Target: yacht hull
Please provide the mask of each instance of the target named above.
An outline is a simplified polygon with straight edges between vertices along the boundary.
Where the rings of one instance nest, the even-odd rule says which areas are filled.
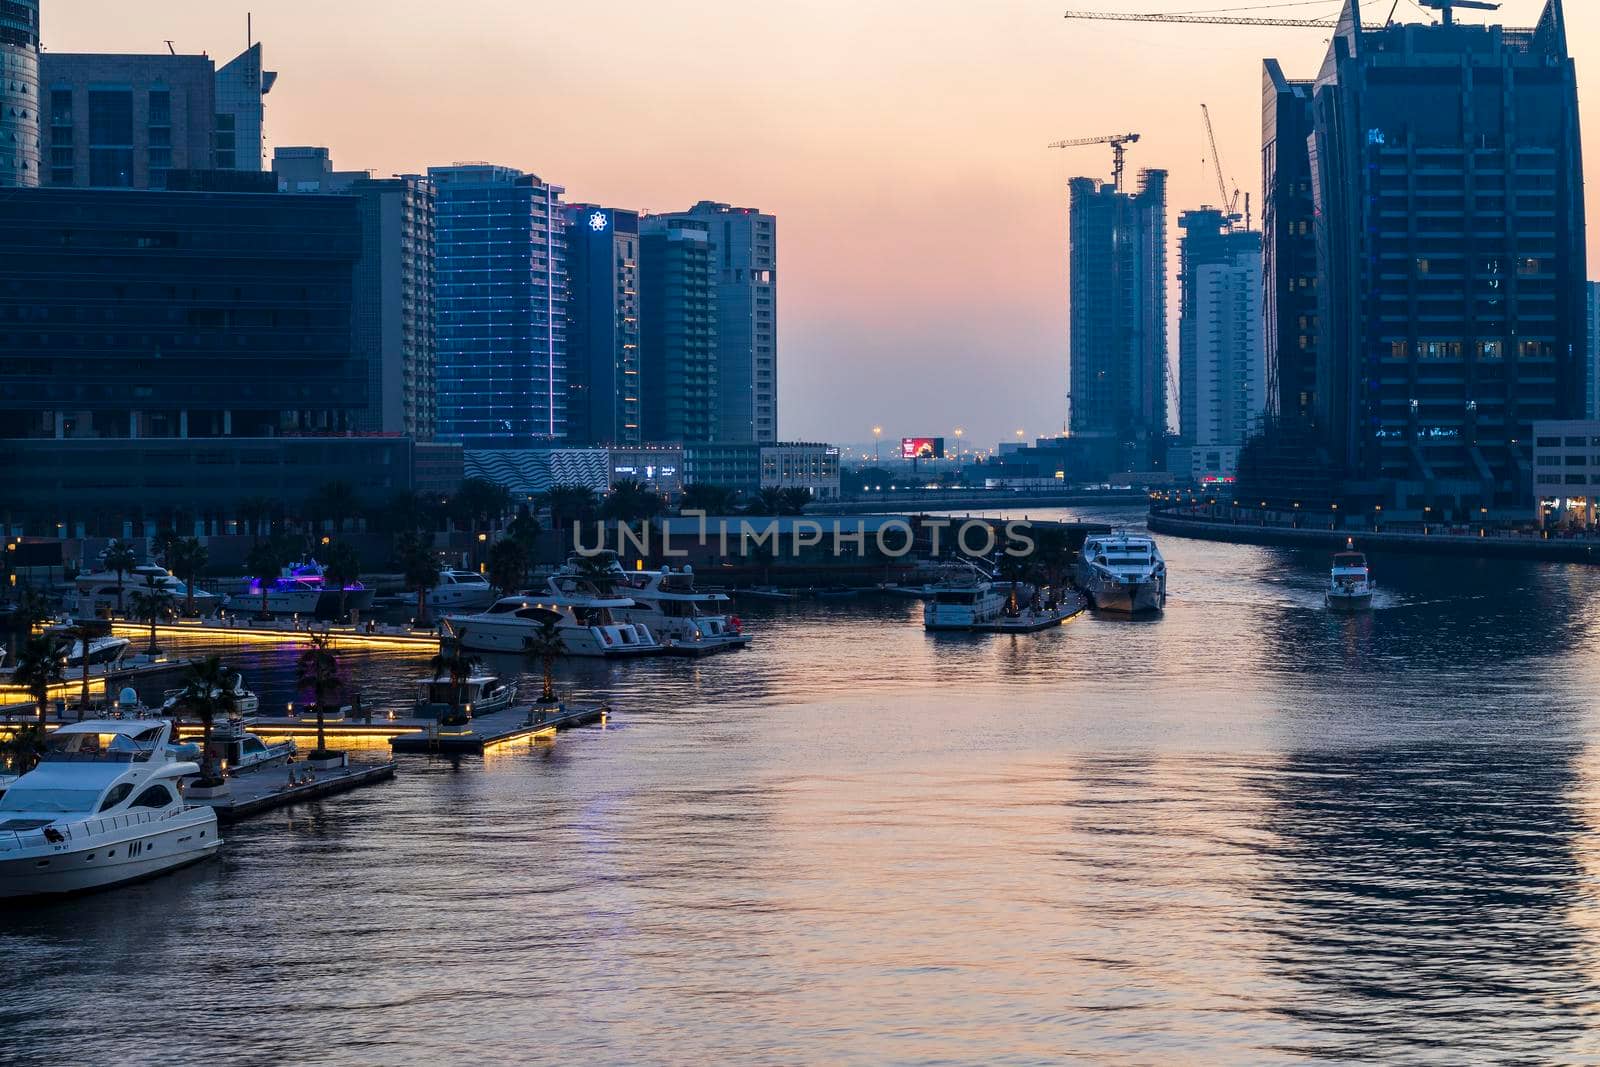
[[[1113,583],[1106,580],[1088,585],[1085,589],[1095,607],[1102,611],[1135,614],[1163,611],[1165,598],[1163,584],[1157,581],[1126,583]]]
[[[1340,594],[1328,593],[1326,599],[1327,605],[1332,611],[1339,612],[1353,613],[1371,610],[1373,601],[1373,593],[1369,592],[1354,594]]]
[[[157,832],[105,838],[84,844],[69,843],[46,849],[32,848],[13,853],[0,853],[0,899],[55,897],[98,890],[151,878],[215,856],[223,841],[217,836],[215,815],[205,810],[205,818],[179,819],[180,825],[165,825]]]
[[[532,650],[535,632],[532,628],[515,624],[501,625],[481,620],[464,621],[452,618],[447,620],[451,633],[462,648],[473,651],[492,652],[525,653]],[[615,630],[615,627],[562,627],[559,631],[562,639],[563,655],[596,658],[629,658],[657,654],[663,650],[660,644],[625,644],[619,634],[613,633],[610,643],[596,634],[596,630]]]

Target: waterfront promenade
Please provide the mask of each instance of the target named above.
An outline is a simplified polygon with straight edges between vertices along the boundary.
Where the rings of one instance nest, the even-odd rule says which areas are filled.
[[[1361,547],[1402,553],[1600,564],[1600,537],[1554,531],[1496,529],[1492,526],[1466,526],[1458,524],[1374,524],[1361,527],[1342,525],[1312,515],[1200,506],[1168,507],[1152,506],[1147,524],[1153,533],[1211,541],[1274,546],[1340,548],[1353,538]]]

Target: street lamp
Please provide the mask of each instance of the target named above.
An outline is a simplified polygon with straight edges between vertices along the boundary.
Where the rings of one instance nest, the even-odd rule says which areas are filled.
[[[871,429],[874,435],[875,441],[874,455],[875,459],[875,465],[881,464],[880,443],[883,429],[880,425],[876,425]]]

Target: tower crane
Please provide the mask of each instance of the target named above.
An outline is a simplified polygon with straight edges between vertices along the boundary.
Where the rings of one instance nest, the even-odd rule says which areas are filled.
[[[1208,106],[1202,102],[1201,107],[1213,162],[1215,166],[1220,198],[1219,203],[1230,228],[1242,218],[1238,210],[1240,191],[1236,186],[1230,198],[1218,151]]]
[[[1065,12],[1066,19],[1109,21],[1296,28],[1332,30],[1338,25],[1333,19],[1302,19],[1250,16],[1189,14],[1132,13],[1074,10]],[[1442,20],[1445,25],[1454,24],[1454,10],[1458,8],[1487,11],[1499,10],[1502,4],[1485,0],[1416,0],[1418,5],[1442,12]]]
[[[1113,180],[1116,191],[1121,192],[1125,165],[1126,145],[1139,142],[1141,134],[1135,133],[1124,134],[1066,140],[1054,142],[1046,147],[1053,148],[1068,148],[1092,145],[1108,144],[1112,147],[1114,155]]]

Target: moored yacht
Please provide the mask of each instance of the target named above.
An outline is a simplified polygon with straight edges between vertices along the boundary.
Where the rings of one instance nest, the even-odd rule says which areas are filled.
[[[75,582],[76,594],[75,614],[81,618],[92,618],[120,611],[126,612],[131,604],[133,594],[153,587],[170,595],[175,605],[185,605],[188,594],[187,585],[162,566],[155,564],[142,564],[123,574],[120,598],[118,588],[118,576],[115,572],[101,571],[80,574]],[[196,587],[192,593],[195,610],[204,617],[214,614],[222,605],[224,598]]]
[[[1334,556],[1330,576],[1330,582],[1326,595],[1326,602],[1329,608],[1336,611],[1361,611],[1371,609],[1375,588],[1371,580],[1368,564],[1364,554],[1353,551],[1343,551]]]
[[[546,623],[553,623],[565,655],[614,658],[659,654],[664,648],[645,625],[618,621],[613,612],[633,605],[634,601],[626,596],[565,594],[553,587],[544,592],[502,598],[483,613],[445,616],[442,623],[444,635],[470,650],[496,652],[528,652],[536,650]]]
[[[12,784],[0,799],[0,898],[56,895],[108,887],[159,874],[212,856],[221,844],[213,810],[186,805],[178,787],[180,779],[200,772],[196,763],[181,759],[168,744],[172,727],[166,720],[93,720],[63,726],[50,735],[40,764]]]
[[[240,672],[231,672],[228,690],[234,700],[230,716],[247,720],[257,714],[260,704],[258,696],[244,687]],[[163,714],[180,716],[189,714],[186,688],[179,688],[165,691],[161,710]],[[213,690],[213,697],[221,694]]]
[[[447,676],[428,678],[419,680],[415,711],[420,718],[440,718],[455,709],[458,700],[462,709],[471,715],[481,716],[510,706],[515,699],[516,685],[504,682],[495,675],[474,672],[471,676],[463,680],[459,686]]]
[[[426,598],[428,606],[441,610],[483,609],[492,604],[496,598],[494,589],[485,576],[472,571],[448,569],[440,572],[438,581],[428,593]]]
[[[213,726],[209,754],[215,765],[232,774],[245,773],[286,763],[298,753],[297,742],[292,738],[276,742],[268,742],[248,731],[246,721],[238,717],[232,717]]]
[[[935,584],[924,605],[924,627],[928,631],[965,630],[992,623],[1000,618],[1008,600],[1007,594],[998,590],[992,580],[975,568],[964,574],[954,574]]]
[[[1075,579],[1094,605],[1101,610],[1135,613],[1161,610],[1165,607],[1167,574],[1165,562],[1153,538],[1119,531],[1119,533],[1087,538],[1075,569]]]
[[[621,621],[644,624],[660,639],[709,650],[736,649],[748,645],[752,638],[742,632],[742,625],[723,608],[732,601],[726,594],[699,591],[695,588],[693,571],[689,566],[674,571],[670,566],[658,571],[626,572],[618,568],[615,576],[619,587],[633,602],[632,606],[615,609],[614,614]],[[565,591],[591,590],[581,574],[564,571],[552,580]]]
[[[273,615],[331,616],[337,613],[342,595],[346,611],[363,611],[371,606],[375,593],[356,580],[341,588],[327,588],[324,567],[313,558],[281,569],[279,576],[263,584],[260,578],[251,578],[244,589],[228,598],[228,608],[240,612],[265,610]]]

